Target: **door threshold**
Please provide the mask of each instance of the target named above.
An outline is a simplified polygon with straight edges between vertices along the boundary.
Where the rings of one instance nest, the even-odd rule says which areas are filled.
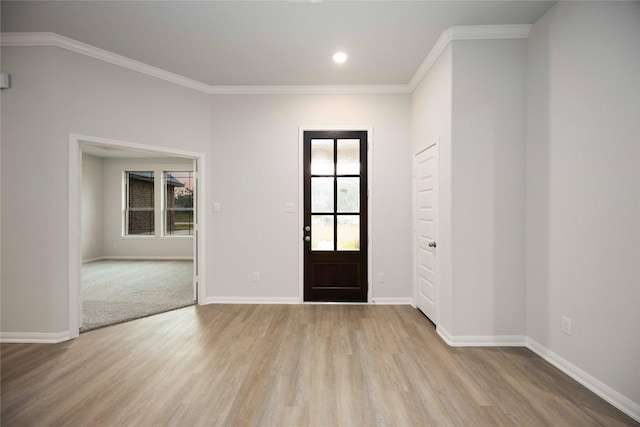
[[[305,301],[300,304],[307,305],[374,305],[373,303],[365,302],[331,302],[329,301],[325,302],[321,301],[317,302],[313,301]]]

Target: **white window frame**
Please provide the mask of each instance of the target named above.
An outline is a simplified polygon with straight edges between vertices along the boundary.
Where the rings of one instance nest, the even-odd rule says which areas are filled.
[[[157,175],[155,170],[127,170],[123,172],[122,199],[123,204],[122,213],[122,236],[126,238],[155,238],[157,234],[155,217],[156,209],[155,196]],[[153,182],[154,186],[153,190],[154,194],[153,199],[153,208],[146,208],[134,209],[134,211],[151,211],[154,218],[154,226],[152,234],[129,234],[129,212],[132,211],[129,206],[129,173],[151,173],[153,177]]]
[[[193,224],[192,233],[187,235],[167,234],[167,214],[169,210],[167,207],[168,194],[167,196],[167,174],[176,173],[191,173],[191,178],[195,183],[196,176],[196,172],[192,170],[186,170],[182,169],[180,170],[164,170],[162,173],[162,180],[161,203],[162,207],[161,236],[164,237],[173,239],[188,238],[193,238],[195,231],[195,227],[196,223],[195,218],[196,212],[194,207],[187,209],[182,209],[186,211],[190,210],[192,212]],[[195,204],[195,193],[194,195],[194,206]]]

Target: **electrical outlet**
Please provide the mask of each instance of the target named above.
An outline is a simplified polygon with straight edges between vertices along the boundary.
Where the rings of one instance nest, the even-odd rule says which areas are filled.
[[[384,273],[378,273],[378,282],[380,283],[384,283],[385,280]]]
[[[260,273],[258,272],[253,272],[253,282],[259,282],[260,280]]]
[[[564,316],[562,316],[561,319],[561,331],[566,334],[568,335],[572,335],[572,321],[571,319]]]

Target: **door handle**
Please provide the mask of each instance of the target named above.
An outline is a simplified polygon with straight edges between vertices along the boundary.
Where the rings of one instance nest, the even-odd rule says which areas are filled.
[[[304,240],[308,242],[309,241],[311,240],[310,236],[306,236],[305,235]]]
[[[428,243],[428,247],[436,248],[434,247],[436,247],[436,243],[437,242],[433,241]]]

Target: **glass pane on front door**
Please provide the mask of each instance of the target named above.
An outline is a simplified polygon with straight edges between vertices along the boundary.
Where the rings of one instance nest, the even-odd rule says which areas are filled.
[[[334,175],[334,140],[330,139],[315,139],[311,141],[311,175]]]
[[[348,177],[344,178],[337,178],[337,212],[342,213],[359,213],[360,207],[360,178],[356,177]]]
[[[360,217],[357,215],[337,215],[337,250],[342,251],[356,251],[360,249]]]
[[[332,213],[334,210],[334,178],[320,177],[313,177],[311,180],[311,209],[312,213]]]
[[[339,139],[337,142],[337,175],[360,175],[360,141],[356,139]]]
[[[311,249],[314,251],[334,251],[334,215],[311,215]]]

